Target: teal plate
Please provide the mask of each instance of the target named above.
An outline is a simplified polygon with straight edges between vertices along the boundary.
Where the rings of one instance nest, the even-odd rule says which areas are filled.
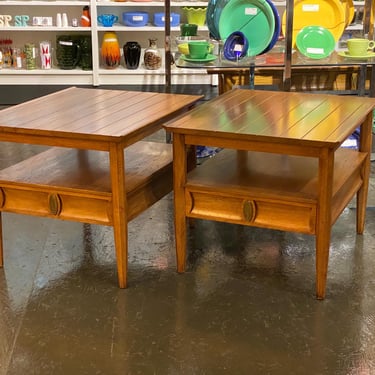
[[[213,39],[220,40],[219,25],[220,16],[222,11],[226,5],[230,0],[209,0],[208,3],[206,13],[206,21],[209,32]]]
[[[195,59],[188,56],[190,55],[181,55],[180,58],[185,61],[190,62],[201,63],[213,61],[218,57],[209,53],[205,58],[201,59]]]
[[[323,27],[319,26],[306,26],[300,30],[296,38],[296,45],[298,50],[304,55],[310,58],[315,59],[320,59],[328,57],[334,50],[336,42],[334,37],[332,33],[327,29]]]
[[[241,31],[246,37],[249,43],[248,56],[255,56],[263,52],[269,45],[274,35],[275,29],[275,18],[273,10],[266,0],[231,0],[223,9],[220,16],[219,25],[219,30],[221,39],[224,40],[231,34],[236,31]]]

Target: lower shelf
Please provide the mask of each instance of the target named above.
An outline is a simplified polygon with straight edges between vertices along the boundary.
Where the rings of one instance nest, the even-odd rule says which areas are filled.
[[[34,70],[16,69],[4,69],[0,70],[0,85],[91,85],[95,86],[106,85],[161,85],[166,83],[166,75],[164,69],[154,70],[148,70],[141,68],[134,70],[129,70],[122,67],[114,69],[99,69],[99,72],[95,71],[84,71],[78,68],[70,70],[52,69],[45,70],[39,69]],[[187,69],[173,68],[171,75],[171,83],[175,85],[196,84],[210,84],[213,82],[212,77],[207,74],[205,69]]]
[[[111,180],[109,170],[109,154],[106,152],[60,148],[52,148],[17,164],[0,171],[0,210],[10,212],[107,225],[112,225],[112,203]],[[127,218],[129,221],[172,190],[172,150],[170,144],[140,141],[125,150],[127,207]]]
[[[291,231],[315,234],[317,225],[316,220],[319,207],[318,192],[318,159],[312,158],[244,151],[228,150],[223,150],[189,173],[185,189],[186,209],[186,215],[192,217]],[[367,154],[342,148],[336,152],[335,157],[331,214],[331,220],[333,224],[342,211],[362,185],[361,169]]]

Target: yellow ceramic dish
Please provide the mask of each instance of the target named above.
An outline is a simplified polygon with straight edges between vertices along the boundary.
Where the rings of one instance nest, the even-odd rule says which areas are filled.
[[[355,13],[355,8],[353,2],[353,0],[341,0],[345,10],[346,20],[346,25],[345,27],[349,26],[353,20]]]
[[[197,24],[195,25],[201,26],[205,25],[207,8],[206,7],[202,8],[190,7],[184,7],[182,8],[186,15],[188,23],[193,24]]]
[[[320,26],[329,30],[332,34],[336,42],[341,38],[346,26],[346,14],[344,4],[339,0],[296,0],[294,4],[293,27],[293,34],[292,39],[294,48],[296,44],[296,37],[299,31],[305,27],[310,26]],[[282,19],[282,26],[285,35],[286,25],[286,11],[284,11]]]
[[[184,55],[188,55],[189,53],[188,43],[182,43],[178,45],[178,49],[179,53],[183,54]]]

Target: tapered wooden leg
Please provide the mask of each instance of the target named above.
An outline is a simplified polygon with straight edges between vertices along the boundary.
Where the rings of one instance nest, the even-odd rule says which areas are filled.
[[[2,212],[0,212],[0,267],[3,267],[4,263],[3,256],[3,243],[2,226]]]
[[[316,295],[317,299],[325,299],[327,274],[328,268],[330,241],[332,220],[331,207],[332,193],[333,179],[334,151],[323,149],[319,161],[319,192],[317,218],[316,243]]]
[[[194,145],[190,145],[186,147],[187,157],[187,172],[192,170],[192,169],[196,168],[197,164],[197,157],[196,146]],[[190,228],[194,228],[195,226],[195,219],[190,217],[187,219],[188,223],[188,227]]]
[[[185,188],[187,168],[187,156],[183,136],[178,134],[174,134],[173,141],[173,164],[174,186],[174,204],[175,226],[176,255],[177,263],[177,271],[181,273],[185,271],[186,265],[186,248],[187,222],[185,212],[186,206],[184,188]]]
[[[357,209],[356,213],[357,215],[356,219],[357,231],[358,234],[362,234],[364,230],[365,220],[367,201],[368,192],[369,180],[371,165],[371,160],[372,134],[373,116],[372,111],[367,117],[364,123],[362,124],[360,132],[360,140],[359,151],[363,152],[367,152],[367,157],[362,168],[362,175],[363,183],[357,194],[357,198],[356,205]]]
[[[326,230],[322,233],[317,234],[316,241],[316,295],[317,299],[322,300],[325,298],[326,286],[329,256],[330,236],[330,227],[329,230]]]
[[[126,215],[127,209],[127,205],[125,183],[125,169],[124,150],[119,144],[111,144],[110,149],[110,166],[113,206],[113,219],[114,237],[116,253],[118,278],[119,288],[127,288],[127,273],[128,251],[128,221]]]

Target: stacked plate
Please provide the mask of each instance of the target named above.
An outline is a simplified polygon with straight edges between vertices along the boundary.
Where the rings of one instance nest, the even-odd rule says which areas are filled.
[[[268,52],[276,44],[282,27],[285,35],[286,23],[286,10],[281,21],[277,10],[272,0],[209,0],[206,15],[206,20],[209,31],[212,38],[225,41],[233,32],[242,32],[249,42],[248,57]],[[311,58],[325,58],[334,50],[336,44],[341,37],[346,27],[352,22],[354,15],[354,9],[353,0],[295,0],[294,5],[293,28],[292,42],[294,48],[298,48],[300,52]]]
[[[294,5],[292,47],[296,47],[297,36],[300,31],[307,27],[314,26],[321,27],[327,30],[332,34],[336,43],[340,39],[345,29],[352,21],[354,14],[354,9],[353,0],[295,0]],[[286,11],[285,11],[282,18],[282,27],[284,31],[286,28]]]
[[[296,44],[299,51],[304,55],[310,58],[315,59],[319,59],[328,57],[335,49],[336,42],[332,33],[327,29],[323,27],[319,26],[306,26],[299,31],[296,38]]]
[[[225,41],[229,36],[235,32],[242,32],[248,41],[248,47],[247,56],[253,56],[258,55],[269,51],[277,41],[281,30],[281,21],[277,9],[273,4],[272,0],[209,0],[206,16],[206,20],[209,31],[211,35],[214,39]]]

